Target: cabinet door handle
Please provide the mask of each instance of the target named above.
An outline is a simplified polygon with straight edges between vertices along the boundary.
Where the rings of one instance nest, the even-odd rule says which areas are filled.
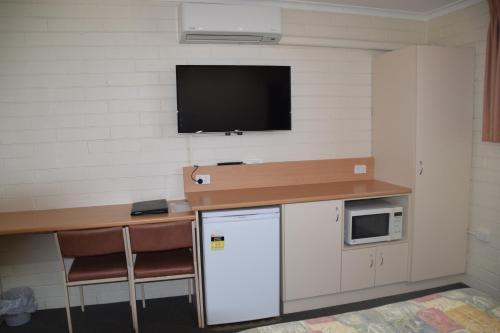
[[[339,222],[340,213],[339,208],[340,207],[336,206],[336,222]]]
[[[384,261],[383,254],[382,252],[380,255],[381,262],[380,260],[380,266],[383,266]]]
[[[374,260],[373,255],[370,255],[370,268],[373,268]]]
[[[418,174],[421,175],[423,174],[424,169],[423,162],[421,161],[419,161],[419,170]]]

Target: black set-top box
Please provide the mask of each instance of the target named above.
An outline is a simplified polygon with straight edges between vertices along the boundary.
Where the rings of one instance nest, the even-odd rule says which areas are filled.
[[[148,201],[136,202],[132,204],[131,215],[133,216],[153,214],[157,214],[168,213],[168,205],[166,199],[162,199],[158,200],[154,200]]]

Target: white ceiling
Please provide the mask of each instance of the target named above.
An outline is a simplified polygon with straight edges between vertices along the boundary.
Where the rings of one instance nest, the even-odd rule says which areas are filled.
[[[336,5],[353,7],[360,7],[374,9],[378,9],[394,11],[399,11],[410,12],[418,14],[427,14],[439,9],[452,5],[462,1],[452,0],[288,0],[291,2],[318,4]]]

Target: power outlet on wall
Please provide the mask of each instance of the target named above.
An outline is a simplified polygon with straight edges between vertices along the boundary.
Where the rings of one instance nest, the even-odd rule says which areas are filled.
[[[483,242],[488,243],[490,239],[490,234],[489,230],[483,228],[479,228],[476,232],[476,239]]]
[[[367,172],[367,166],[364,164],[360,164],[362,165],[355,165],[354,168],[354,173],[357,174],[366,174]]]
[[[469,230],[468,233],[468,234],[472,235],[475,239],[485,243],[488,243],[490,240],[490,232],[488,229],[482,228],[480,228],[474,231]]]
[[[201,175],[196,175],[195,178],[198,184],[202,185],[206,185],[210,184],[211,180],[211,178],[209,174],[199,174]]]

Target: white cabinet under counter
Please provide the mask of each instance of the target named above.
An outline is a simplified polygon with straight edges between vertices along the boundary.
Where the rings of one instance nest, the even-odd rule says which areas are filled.
[[[409,217],[410,205],[409,195],[353,200],[345,201],[345,213],[344,237],[342,257],[342,270],[341,291],[343,292],[362,289],[408,281],[409,245],[409,232],[412,227]],[[359,245],[351,245],[353,240],[359,241]],[[372,227],[367,226],[371,223]]]
[[[376,255],[375,286],[378,286],[408,281],[408,260],[409,256],[408,249],[408,243],[397,243],[395,244],[389,244],[377,246]]]
[[[282,298],[284,302],[295,301],[336,294],[343,292],[408,281],[408,237],[409,221],[406,215],[409,209],[408,195],[377,198],[362,198],[355,200],[334,200],[287,204],[283,204],[282,227]],[[359,245],[347,245],[346,235],[351,238],[353,230],[364,237]],[[393,240],[390,234],[394,218],[398,219],[399,232]],[[351,228],[346,228],[349,219],[353,219]],[[351,208],[350,214],[346,214],[346,206]],[[363,210],[353,210],[353,207],[361,207]],[[386,237],[380,236],[384,233],[390,235]]]
[[[388,244],[365,248],[346,250],[342,252],[342,270],[341,291],[343,292],[408,281],[408,243],[397,243],[393,244],[389,243]]]
[[[282,229],[283,251],[282,259],[283,271],[283,300],[290,300],[300,299],[336,293],[340,291],[340,273],[342,240],[341,236],[342,230],[342,210],[343,202],[338,200],[289,204],[283,205]]]
[[[375,266],[376,247],[371,247],[369,248],[363,248],[350,251],[345,251],[342,255],[342,280],[341,287],[342,291],[347,291],[372,287],[374,286]]]

